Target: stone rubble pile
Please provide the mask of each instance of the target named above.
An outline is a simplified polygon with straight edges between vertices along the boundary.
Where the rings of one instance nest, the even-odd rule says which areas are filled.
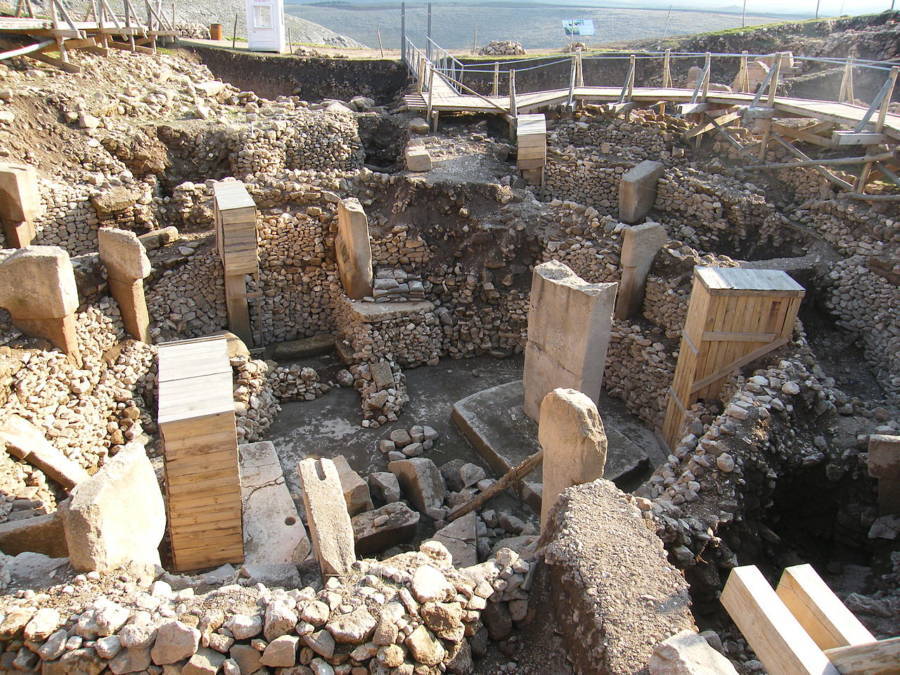
[[[520,43],[512,41],[492,41],[478,50],[479,55],[508,56],[523,55],[527,54],[526,50]]]
[[[370,363],[364,362],[350,366],[349,370],[353,379],[353,387],[361,394],[362,426],[370,428],[377,428],[384,424],[396,421],[401,411],[409,401],[405,378],[398,364],[388,360],[378,360]]]
[[[309,367],[302,367],[296,364],[288,366],[279,366],[272,362],[267,362],[269,367],[268,384],[279,401],[312,401],[326,394],[332,388],[330,384],[321,382],[318,372],[314,369]]]
[[[380,440],[377,445],[377,449],[386,456],[389,461],[420,456],[432,449],[439,433],[433,428],[429,426],[416,425],[409,429],[394,429],[387,438]]]
[[[0,668],[6,671],[39,669],[46,673],[100,672],[106,668],[115,673],[177,669],[188,673],[249,673],[264,669],[305,673],[472,673],[473,659],[485,656],[490,650],[489,640],[504,640],[513,629],[534,617],[527,601],[533,562],[504,547],[483,563],[457,568],[447,548],[438,541],[426,541],[415,551],[380,560],[357,560],[347,578],[330,578],[324,587],[280,588],[227,584],[229,576],[225,568],[207,576],[227,583],[206,593],[207,579],[123,570],[111,585],[103,586],[105,577],[93,573],[74,577],[39,594],[25,592],[16,598],[6,597],[0,610],[0,635],[6,648],[0,656]]]

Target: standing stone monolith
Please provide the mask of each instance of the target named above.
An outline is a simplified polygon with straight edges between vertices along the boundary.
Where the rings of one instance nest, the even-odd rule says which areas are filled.
[[[622,270],[615,310],[615,319],[622,320],[635,315],[640,309],[644,295],[647,276],[656,254],[668,239],[664,227],[656,222],[649,221],[642,224],[628,227],[623,230],[623,238],[620,258]]]
[[[546,395],[541,403],[538,438],[544,454],[542,466],[543,482],[541,509],[541,528],[545,526],[550,513],[562,491],[569,487],[601,478],[605,467],[607,452],[607,439],[602,421],[594,402],[583,393],[572,389],[557,388]]]
[[[29,246],[14,251],[6,250],[0,252],[0,306],[9,311],[14,324],[27,335],[46,339],[65,353],[80,361],[74,318],[78,305],[78,294],[73,268],[68,253],[58,246]]]
[[[351,521],[346,506],[338,472],[333,460],[308,458],[301,461],[298,466],[300,482],[312,546],[323,577],[340,576],[349,572],[355,560],[354,535]]]
[[[629,224],[639,223],[649,212],[655,202],[658,182],[663,173],[665,167],[662,163],[645,159],[622,176],[619,186],[619,217],[622,222]]]
[[[22,164],[0,163],[0,220],[2,224],[7,246],[11,248],[21,248],[30,245],[35,234],[34,221],[39,214],[41,204],[37,181],[37,173],[33,166]]]
[[[146,343],[150,342],[150,321],[144,293],[143,279],[149,276],[152,268],[143,245],[134,232],[110,228],[101,228],[98,232],[99,255],[106,269],[111,293],[119,306],[123,322],[128,333],[136,339]]]
[[[611,328],[617,288],[617,283],[590,284],[579,277],[568,267],[557,261],[551,261],[535,267],[533,275],[528,320],[528,332],[523,380],[525,413],[535,421],[539,419],[541,402],[547,393],[557,388],[571,388],[582,392],[595,402],[599,400]]]
[[[367,217],[359,200],[352,198],[341,200],[338,207],[338,234],[335,240],[336,255],[341,282],[348,296],[353,299],[360,299],[373,294],[373,277],[372,256]]]

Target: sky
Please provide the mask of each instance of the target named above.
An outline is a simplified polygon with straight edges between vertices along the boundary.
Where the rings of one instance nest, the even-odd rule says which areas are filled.
[[[861,14],[878,12],[890,9],[892,0],[819,0],[820,16],[830,16],[843,14]],[[741,8],[742,0],[614,0],[615,6],[630,6],[639,7],[672,5],[675,9],[700,9]],[[747,12],[761,14],[769,12],[813,15],[816,10],[817,0],[747,0]],[[604,0],[572,0],[573,4],[604,5]],[[896,9],[900,9],[900,0],[897,0]]]

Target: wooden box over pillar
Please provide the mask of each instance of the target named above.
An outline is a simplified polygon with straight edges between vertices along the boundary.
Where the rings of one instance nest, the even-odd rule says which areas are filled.
[[[257,211],[255,203],[241,181],[221,181],[215,183],[213,188],[215,211],[216,240],[217,250],[223,265],[229,328],[249,345],[253,345],[246,288],[245,275],[259,276],[256,225]]]
[[[681,342],[679,356],[672,386],[669,390],[663,435],[670,448],[674,448],[682,435],[686,411],[696,400],[716,397],[725,379],[738,369],[788,342],[791,338],[794,324],[805,290],[784,271],[733,268],[695,267],[693,287]]]
[[[242,506],[232,376],[225,337],[216,337],[166,343],[159,346],[158,369],[159,374],[158,423],[164,446],[168,520],[174,569],[178,571],[193,570],[243,561]]]
[[[543,172],[546,161],[546,122],[544,114],[522,114],[517,117],[516,123],[517,145],[517,166],[528,183],[534,185],[543,185]]]

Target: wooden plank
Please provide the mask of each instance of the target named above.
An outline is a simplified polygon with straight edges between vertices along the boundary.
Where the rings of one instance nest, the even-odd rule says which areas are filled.
[[[816,572],[810,564],[791,566],[785,569],[776,589],[776,593],[820,649],[826,650],[838,647],[875,642],[875,638],[832,591]]]
[[[876,145],[884,143],[888,140],[884,134],[876,132],[858,132],[838,130],[832,133],[832,142],[836,145],[840,146],[859,145]]]
[[[702,103],[691,103],[681,104],[677,106],[678,112],[682,115],[688,115],[702,113],[708,111],[712,106],[708,103],[704,102]]]
[[[517,160],[530,159],[537,159],[546,160],[546,147],[528,147],[524,148],[520,147],[517,151]]]
[[[27,57],[53,66],[71,74],[77,74],[81,72],[81,67],[64,61],[62,59],[54,58],[38,52],[31,52],[26,55]]]
[[[820,675],[836,675],[838,671],[810,637],[769,585],[755,565],[733,568],[720,597],[720,601],[727,611],[767,670],[772,673]]]
[[[546,162],[545,158],[541,157],[542,158],[528,159],[521,159],[517,160],[517,166],[519,170],[537,169],[545,166]]]
[[[685,141],[731,123],[742,117],[742,111],[734,112],[715,118],[715,122],[711,121],[705,123],[701,123],[685,133],[683,137]]]
[[[827,650],[825,654],[842,675],[858,675],[895,674],[900,673],[900,637],[894,637],[888,639],[869,643],[835,648]]]
[[[822,123],[806,127],[797,127],[785,125],[777,123],[773,123],[772,130],[778,134],[823,147],[831,148],[834,145],[831,139],[818,135],[815,129],[823,127]],[[824,123],[824,127],[830,129],[833,125],[830,123]]]

